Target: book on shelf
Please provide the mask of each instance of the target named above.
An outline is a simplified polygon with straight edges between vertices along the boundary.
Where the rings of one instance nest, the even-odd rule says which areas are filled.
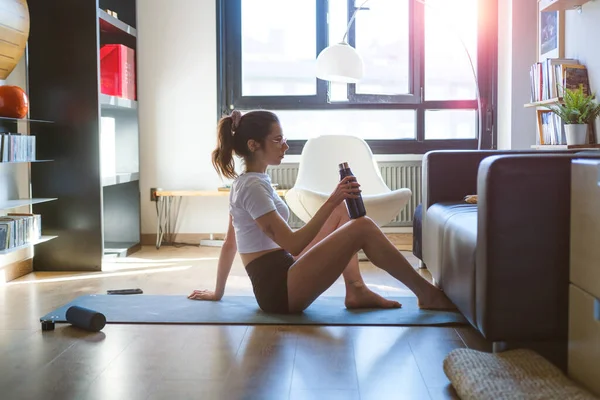
[[[0,216],[0,250],[6,250],[12,248],[21,246],[32,242],[41,238],[41,215],[37,214],[15,213],[10,213],[5,216]]]
[[[34,161],[36,156],[35,149],[36,136],[24,135],[17,133],[0,133],[0,162],[19,162]]]
[[[536,145],[562,145],[566,144],[566,135],[563,121],[559,116],[552,112],[544,112],[539,115],[540,120],[538,126],[539,131],[537,136]]]
[[[562,98],[564,94],[564,88],[571,89],[576,89],[582,84],[584,93],[590,94],[590,88],[587,68],[576,59],[564,58],[549,58],[544,61],[533,64],[530,68],[530,80],[531,102],[534,103],[549,100]]]

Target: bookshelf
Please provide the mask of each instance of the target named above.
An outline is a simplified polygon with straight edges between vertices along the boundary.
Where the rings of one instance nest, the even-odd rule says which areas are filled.
[[[548,150],[552,151],[557,150],[575,150],[596,149],[600,149],[600,144],[585,144],[583,145],[532,145],[531,148],[537,150]]]
[[[525,108],[540,107],[547,105],[557,104],[561,102],[562,102],[562,98],[552,98],[550,99],[527,103],[524,106]]]
[[[21,119],[4,117],[0,117],[0,177],[26,177],[27,185],[19,189],[9,184],[8,190],[0,195],[0,217],[5,218],[0,224],[0,236],[3,241],[0,245],[0,266],[4,268],[3,273],[5,281],[14,279],[31,271],[33,247],[56,238],[56,236],[43,235],[45,215],[40,215],[38,220],[40,231],[34,229],[36,217],[32,216],[34,212],[32,207],[37,204],[57,201],[56,197],[40,198],[32,197],[32,183],[30,177],[31,165],[35,163],[48,164],[53,160],[41,160],[36,158],[36,138],[35,134],[39,129],[39,124],[52,124],[52,121],[25,118]],[[8,222],[7,217],[13,219]],[[10,214],[20,214],[19,216]]]
[[[0,255],[7,255],[30,247],[33,246],[49,241],[56,238],[58,236],[43,236],[43,234],[40,238],[33,240],[26,244],[9,248],[8,249],[0,250]]]
[[[28,0],[31,23],[28,66],[32,119],[54,119],[55,124],[44,128],[38,135],[38,154],[40,158],[54,159],[53,166],[42,168],[37,163],[32,166],[33,192],[36,198],[58,197],[58,201],[34,204],[34,210],[47,216],[45,221],[46,235],[58,237],[37,251],[33,262],[34,270],[63,271],[101,271],[104,258],[115,256],[128,256],[141,248],[141,221],[139,176],[139,131],[138,104],[135,96],[106,94],[103,83],[101,69],[102,62],[101,49],[106,45],[121,45],[137,51],[136,0]],[[117,13],[112,16],[107,10]]]
[[[578,59],[566,58],[550,58],[543,61],[537,62],[530,67],[531,102],[524,104],[524,108],[535,108],[537,129],[536,144],[530,147],[540,150],[557,150],[575,148],[580,147],[571,147],[567,142],[564,122],[548,108],[548,106],[560,104],[563,100],[564,89],[575,89],[582,85],[587,92],[591,92],[588,75],[587,67],[581,64]],[[597,141],[595,127],[592,122],[588,128],[588,141],[585,148],[594,148]]]

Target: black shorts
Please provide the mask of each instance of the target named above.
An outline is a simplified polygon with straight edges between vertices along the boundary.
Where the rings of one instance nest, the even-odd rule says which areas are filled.
[[[292,255],[285,250],[281,249],[266,254],[252,261],[246,266],[246,270],[252,283],[254,293],[259,307],[264,311],[270,313],[289,313],[287,282],[287,275],[289,269],[295,261]]]

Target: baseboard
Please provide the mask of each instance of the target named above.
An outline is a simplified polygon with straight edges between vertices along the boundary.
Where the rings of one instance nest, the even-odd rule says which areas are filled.
[[[202,240],[223,240],[225,235],[223,234],[212,234],[194,233],[179,233],[181,234],[176,234],[174,239],[175,243],[182,243],[199,245]],[[399,233],[385,232],[386,235],[390,240],[399,250],[412,251],[413,237],[412,232],[403,232]],[[142,244],[147,246],[156,244],[156,234],[142,234],[141,239]],[[164,240],[162,246],[171,244]]]
[[[6,283],[33,272],[33,259],[31,258],[29,259],[23,260],[9,264],[8,264],[0,269],[0,284]]]
[[[226,234],[212,234],[204,233],[180,233],[175,235],[174,240],[175,244],[176,243],[199,244],[201,240],[223,240]],[[156,234],[141,234],[141,241],[142,245],[156,245]],[[167,238],[163,238],[163,245],[168,245]]]
[[[411,227],[401,227],[385,226],[380,229],[385,233],[401,233],[412,234],[413,232],[413,228]]]

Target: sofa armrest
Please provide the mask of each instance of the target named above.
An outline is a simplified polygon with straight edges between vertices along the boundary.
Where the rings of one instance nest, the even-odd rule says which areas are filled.
[[[488,157],[481,162],[478,173],[478,231],[475,280],[477,312],[476,319],[478,328],[487,339],[497,341],[521,340],[525,339],[536,340],[566,338],[568,333],[568,305],[571,160],[582,156],[571,154],[537,154]]]
[[[427,208],[438,202],[454,202],[462,200],[467,195],[475,194],[477,190],[478,170],[481,161],[491,156],[504,155],[517,155],[540,154],[540,151],[534,150],[437,150],[426,153],[423,158],[422,183],[422,202],[424,206],[423,213],[425,214]],[[555,154],[575,154],[578,150],[563,151],[544,151],[544,155]]]
[[[479,165],[483,159],[494,155],[511,154],[519,154],[515,151],[477,150],[439,150],[426,153],[423,158],[422,181],[422,192],[423,214],[433,204],[441,202],[454,202],[462,200],[466,195],[475,194],[477,190],[477,177]]]

